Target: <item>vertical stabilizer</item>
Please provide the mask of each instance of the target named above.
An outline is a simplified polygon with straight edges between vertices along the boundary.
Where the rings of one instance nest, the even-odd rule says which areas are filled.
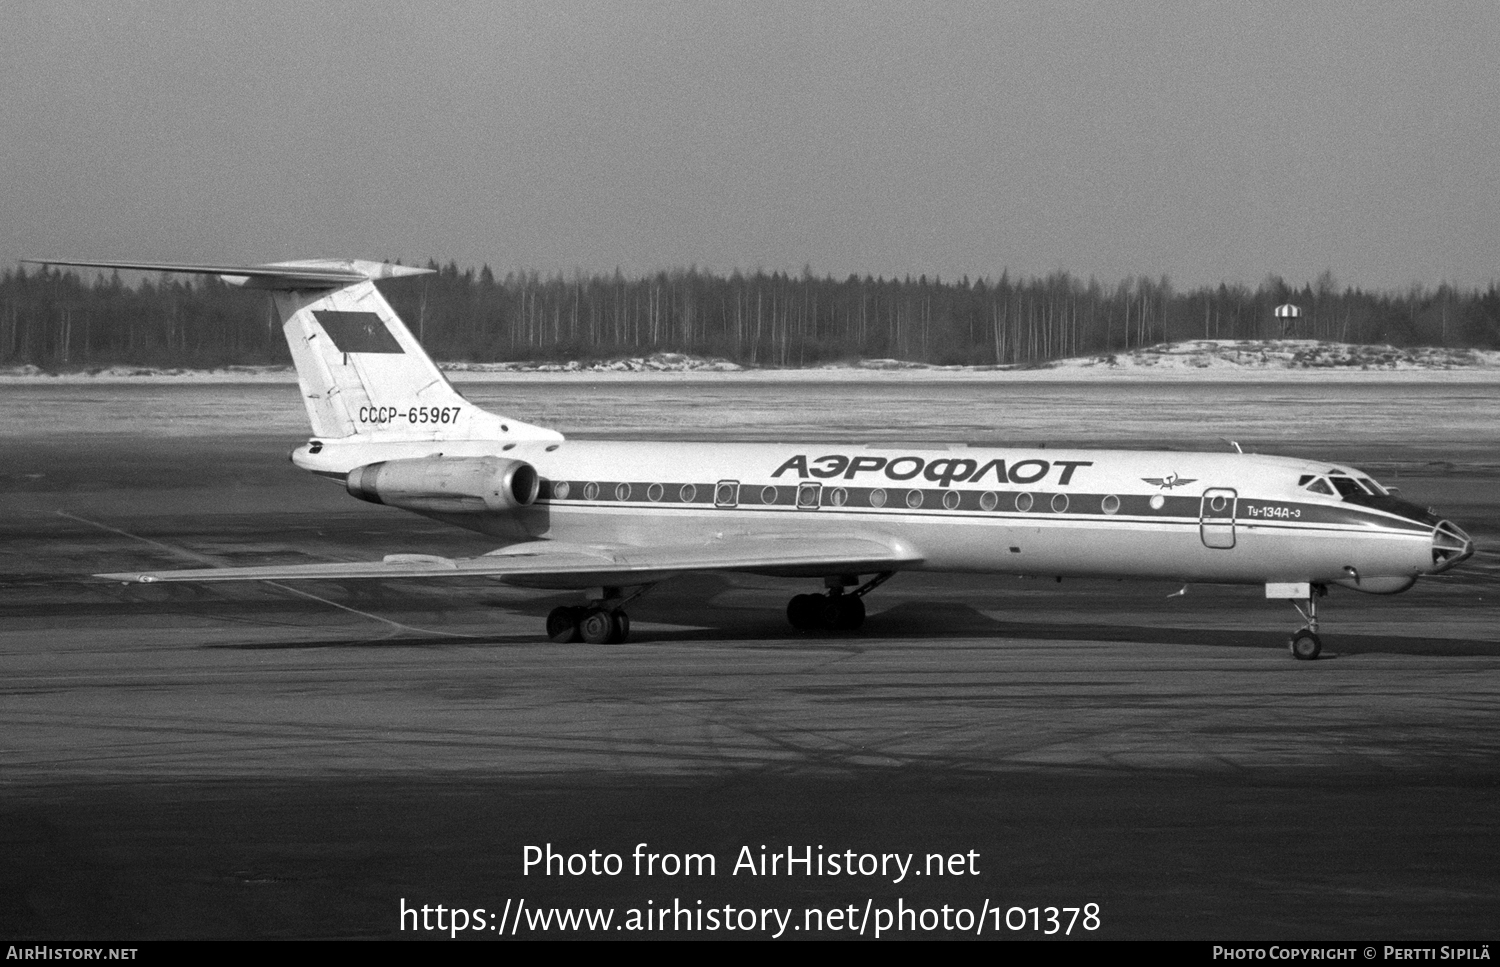
[[[561,441],[557,432],[480,410],[466,400],[449,383],[376,288],[374,280],[426,274],[431,270],[360,260],[302,260],[251,266],[230,266],[46,259],[27,259],[35,263],[215,275],[228,283],[271,291],[290,349],[315,437],[333,439],[357,438],[371,442],[444,440]]]
[[[273,292],[293,359],[314,435],[332,440],[365,435],[373,442],[403,439],[562,439],[554,432],[484,412],[461,397],[372,282],[359,282],[328,292],[283,291]]]
[[[557,433],[485,412],[467,401],[449,383],[370,280],[329,291],[309,292],[298,290],[273,292],[315,436],[332,440],[360,436],[372,440],[562,439]]]

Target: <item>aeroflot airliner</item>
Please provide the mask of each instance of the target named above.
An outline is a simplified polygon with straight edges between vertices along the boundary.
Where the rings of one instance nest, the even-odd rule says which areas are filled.
[[[37,260],[55,264],[219,275],[234,284],[271,291],[291,350],[314,436],[291,454],[296,466],[343,482],[351,495],[491,535],[502,547],[472,560],[404,554],[373,562],[200,569],[99,576],[131,582],[490,577],[524,587],[584,590],[586,605],[553,609],[545,624],[553,641],[620,642],[630,633],[625,604],[658,582],[687,572],[724,571],[818,580],[824,590],[792,597],[787,617],[798,630],[853,631],[865,618],[864,596],[901,570],[958,571],[1045,576],[1088,576],[1263,585],[1268,598],[1290,599],[1307,623],[1288,642],[1297,659],[1315,659],[1321,650],[1316,605],[1331,584],[1382,595],[1405,591],[1421,576],[1445,572],[1474,554],[1473,542],[1459,527],[1401,499],[1355,468],[1308,460],[1248,454],[936,446],[906,449],[831,444],[730,444],[568,441],[559,433],[477,408],[452,388],[373,283],[429,271],[368,261],[312,260],[239,267]]]

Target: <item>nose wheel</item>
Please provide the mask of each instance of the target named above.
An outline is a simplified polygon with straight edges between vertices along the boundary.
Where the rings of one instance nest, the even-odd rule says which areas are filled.
[[[1304,628],[1290,638],[1289,645],[1292,655],[1299,660],[1315,660],[1321,652],[1321,640],[1319,635],[1309,629]]]

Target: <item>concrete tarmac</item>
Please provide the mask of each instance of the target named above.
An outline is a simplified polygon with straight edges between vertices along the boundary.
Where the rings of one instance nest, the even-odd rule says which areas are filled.
[[[1325,661],[1293,662],[1284,646],[1297,614],[1254,589],[1138,584],[902,574],[871,595],[868,624],[855,636],[793,634],[783,610],[797,583],[738,576],[690,578],[662,585],[632,605],[632,642],[615,648],[545,643],[541,618],[571,597],[474,581],[126,587],[88,580],[93,570],[371,558],[388,552],[482,553],[488,541],[347,497],[338,486],[291,470],[284,437],[116,437],[18,443],[3,473],[0,585],[0,935],[7,939],[449,936],[419,930],[400,905],[488,910],[487,938],[507,903],[616,911],[691,908],[790,909],[804,927],[817,908],[1020,910],[979,936],[1032,937],[1030,908],[1098,906],[1097,930],[1074,923],[1071,936],[1248,939],[1482,939],[1494,932],[1500,888],[1500,625],[1494,552],[1389,599],[1337,591],[1323,603]],[[752,853],[964,854],[964,869],[910,877],[735,873],[744,846]],[[1402,483],[1444,507],[1488,549],[1500,538],[1500,504],[1487,469],[1461,465]],[[546,875],[523,867],[526,846],[622,857],[621,874]],[[641,842],[653,853],[714,855],[715,875],[635,875],[631,857]],[[691,916],[651,932],[610,930],[612,936],[771,936],[776,930],[694,931]],[[915,921],[895,937],[959,935]]]

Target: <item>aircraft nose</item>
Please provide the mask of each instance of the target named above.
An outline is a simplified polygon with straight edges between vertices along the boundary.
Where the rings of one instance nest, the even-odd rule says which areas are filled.
[[[1475,549],[1473,540],[1461,529],[1449,521],[1441,520],[1434,526],[1432,538],[1432,550],[1433,568],[1430,573],[1441,573],[1454,567],[1474,554]]]

